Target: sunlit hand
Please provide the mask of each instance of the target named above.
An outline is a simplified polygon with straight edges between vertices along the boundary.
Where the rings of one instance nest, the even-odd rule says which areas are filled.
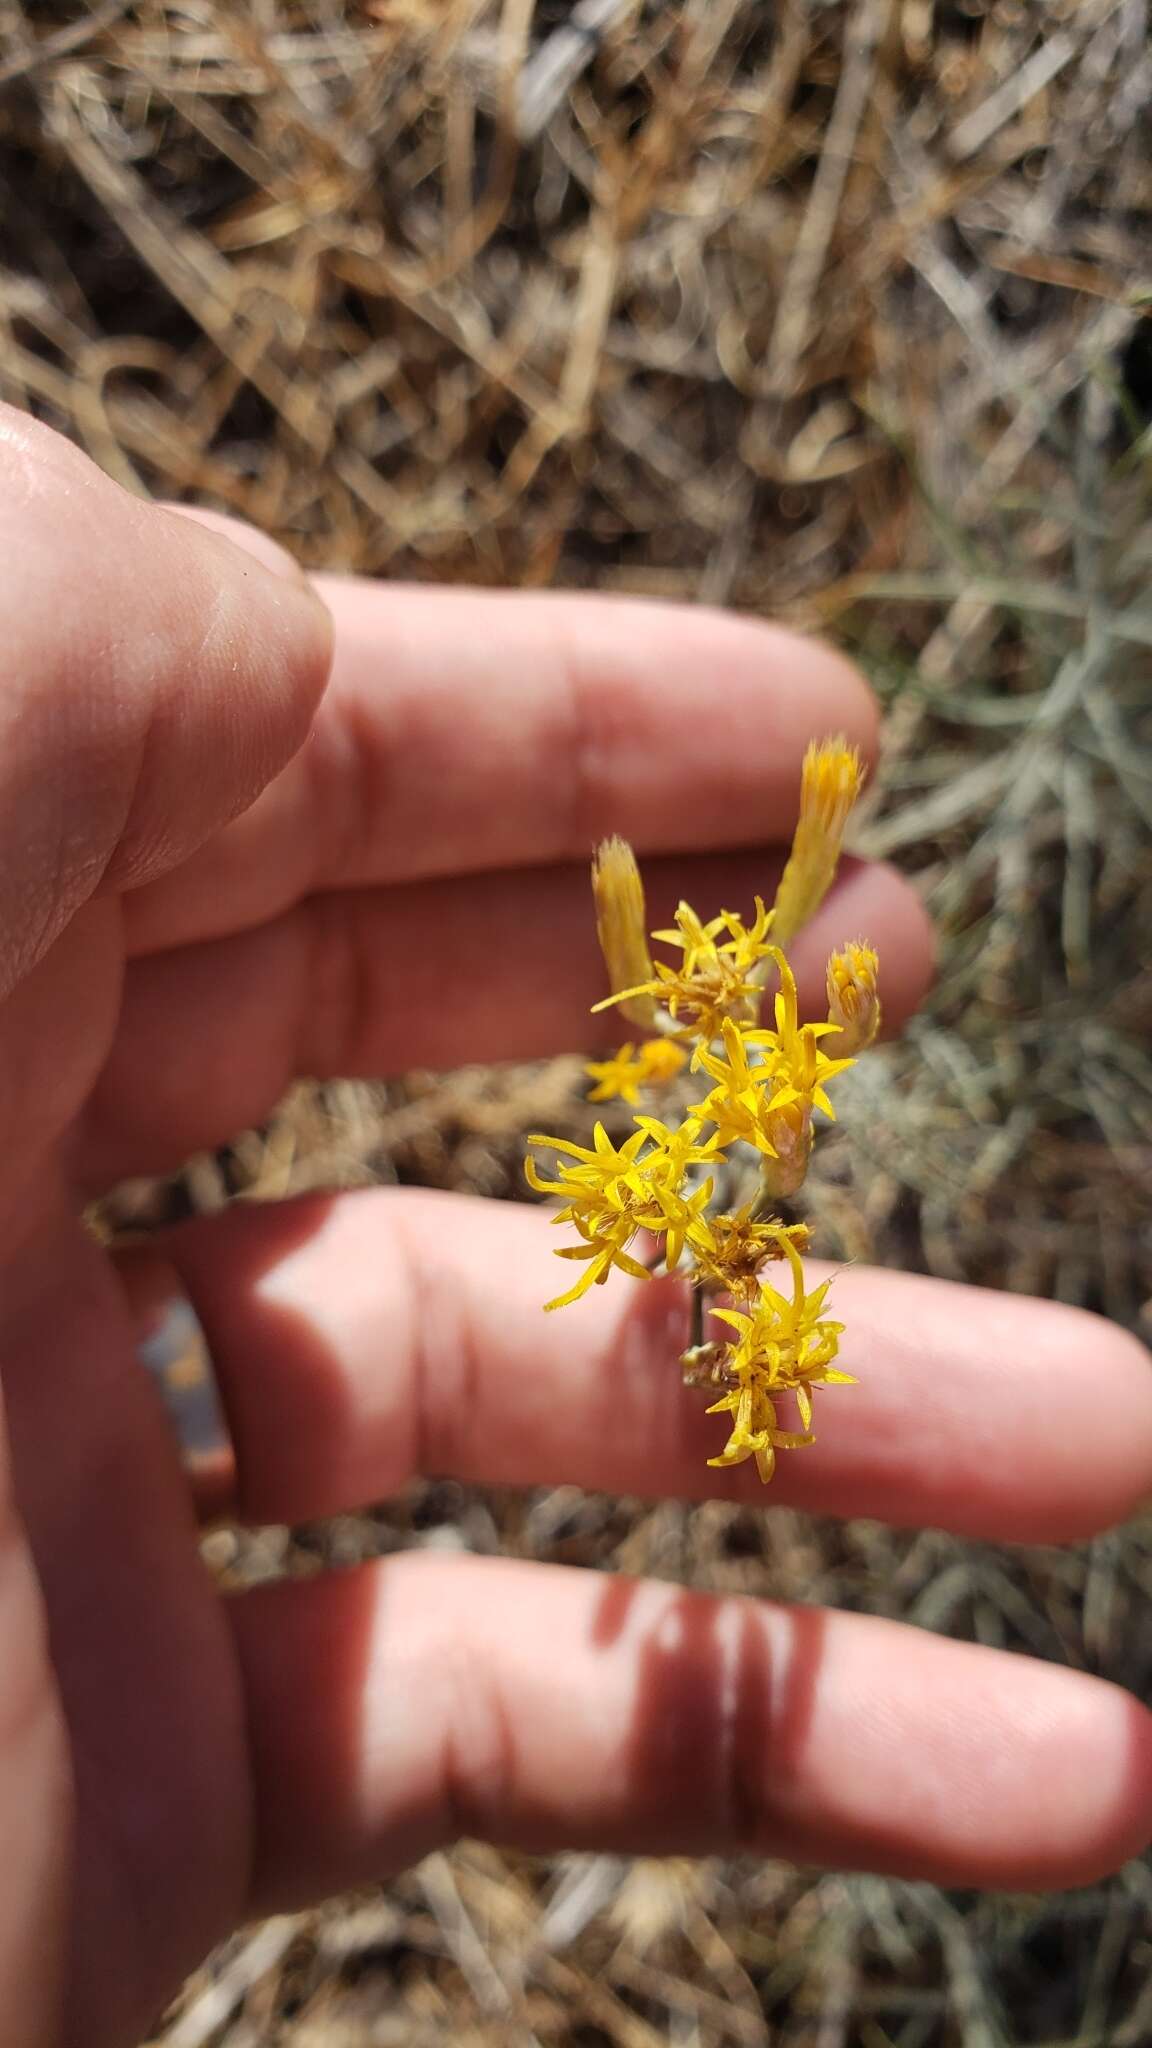
[[[737,1850],[1013,1887],[1074,1884],[1122,1860],[1152,1832],[1151,1722],[1136,1702],[1101,1681],[873,1620],[688,1595],[675,1588],[510,1562],[418,1555],[221,1600],[198,1559],[195,1507],[155,1385],[137,1358],[139,1290],[184,1290],[207,1333],[235,1446],[241,1516],[283,1522],[358,1508],[423,1472],[515,1485],[559,1481],[631,1493],[771,1501],[1017,1539],[1076,1538],[1126,1514],[1152,1484],[1152,1373],[1134,1341],[1075,1310],[880,1273],[843,1274],[835,1297],[857,1390],[823,1404],[818,1446],[787,1459],[767,1499],[751,1466],[709,1473],[712,1426],[675,1378],[685,1312],[677,1280],[607,1286],[561,1317],[540,1312],[556,1281],[547,1218],[528,1209],[412,1191],[366,1191],[199,1220],[118,1271],[81,1227],[81,1203],[116,1176],[164,1170],[265,1116],[292,1078],[545,1054],[587,1039],[602,981],[586,894],[590,844],[619,829],[643,851],[657,921],[677,898],[747,907],[789,833],[805,741],[838,730],[872,753],[876,712],[862,681],[829,651],[752,622],[638,603],[408,590],[325,579],[329,618],[275,548],[131,501],[64,443],[9,412],[0,419],[0,1349],[9,1449],[0,1473],[0,1991],[5,2047],[127,2048],[213,1940],[242,1918],[379,1876],[464,1831],[530,1846]],[[929,976],[929,936],[913,895],[890,871],[851,864],[795,956],[815,1001],[830,945],[865,934],[881,952],[888,1020],[907,1015]]]

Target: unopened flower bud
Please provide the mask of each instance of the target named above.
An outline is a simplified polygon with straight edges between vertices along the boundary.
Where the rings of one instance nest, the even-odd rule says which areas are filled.
[[[639,1048],[639,1058],[642,1063],[645,1081],[658,1085],[666,1084],[678,1076],[687,1062],[688,1055],[674,1039],[665,1036],[646,1041]]]
[[[841,952],[832,953],[827,969],[828,1020],[842,1035],[830,1043],[829,1049],[838,1057],[852,1056],[872,1045],[882,1020],[877,984],[878,962],[876,952],[862,943],[852,943]]]
[[[760,1190],[752,1213],[755,1219],[765,1215],[776,1200],[793,1196],[804,1183],[811,1155],[813,1139],[811,1105],[806,1099],[795,1100],[769,1109],[765,1118],[765,1132],[776,1156],[763,1154],[760,1159]]]
[[[787,947],[801,927],[809,921],[827,893],[836,873],[846,821],[862,786],[864,771],[859,753],[841,738],[809,745],[803,764],[800,814],[790,854],[777,893],[774,908],[773,936],[778,946]]]
[[[598,938],[614,993],[654,980],[654,969],[648,946],[644,890],[635,857],[629,844],[620,837],[612,837],[599,844],[592,863],[592,883],[596,910]],[[618,1007],[631,1022],[652,1033],[656,1027],[657,1007],[653,995],[632,995]]]

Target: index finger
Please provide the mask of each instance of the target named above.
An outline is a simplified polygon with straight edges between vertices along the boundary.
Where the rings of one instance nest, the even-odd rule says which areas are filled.
[[[834,650],[782,628],[713,611],[616,598],[399,587],[325,576],[317,583],[334,616],[336,649],[332,681],[308,744],[248,813],[164,882],[130,900],[132,945],[138,950],[214,937],[262,922],[318,891],[580,859],[608,832],[622,832],[644,851],[692,851],[787,840],[796,817],[802,757],[810,739],[840,732],[870,760],[876,747],[877,709],[864,678]]]

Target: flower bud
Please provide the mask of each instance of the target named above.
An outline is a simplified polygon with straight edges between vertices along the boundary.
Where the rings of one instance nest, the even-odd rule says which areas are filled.
[[[646,1041],[639,1048],[639,1060],[642,1065],[645,1081],[658,1085],[663,1085],[678,1077],[685,1066],[688,1056],[682,1047],[672,1038],[665,1036]]]
[[[655,973],[648,946],[644,889],[631,846],[620,837],[611,837],[597,847],[592,866],[592,883],[596,910],[598,938],[614,994],[654,980]],[[653,995],[633,995],[618,1006],[626,1019],[652,1033],[656,1027],[657,1007]]]
[[[793,1196],[804,1183],[811,1155],[813,1139],[811,1102],[803,1098],[795,1099],[768,1109],[764,1119],[765,1133],[773,1148],[774,1156],[762,1155],[760,1159],[760,1189],[752,1214],[757,1219],[767,1214],[774,1201]]]
[[[862,786],[864,771],[859,753],[840,738],[809,745],[803,764],[800,813],[789,858],[778,889],[774,907],[773,937],[778,945],[787,947],[801,927],[808,922],[823,900],[835,876],[846,822]]]
[[[853,1056],[871,1045],[877,1034],[882,1017],[877,985],[878,960],[875,951],[863,943],[852,943],[841,952],[832,953],[827,966],[828,1021],[842,1034],[831,1047],[837,1057]]]

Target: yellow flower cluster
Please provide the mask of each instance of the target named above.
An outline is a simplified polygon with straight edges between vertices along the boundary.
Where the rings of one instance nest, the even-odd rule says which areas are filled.
[[[806,1225],[784,1222],[772,1209],[801,1188],[812,1151],[814,1114],[835,1115],[827,1088],[875,1038],[880,1022],[876,954],[860,942],[832,955],[827,968],[828,1011],[824,1022],[801,1022],[796,980],[783,948],[819,906],[835,875],[845,824],[863,778],[859,756],[840,739],[810,746],[803,769],[799,822],[772,909],[758,896],[750,924],[726,909],[705,923],[687,903],[678,905],[674,928],[652,933],[681,956],[673,963],[653,962],[648,945],[643,885],[631,849],[618,837],[599,847],[592,868],[598,932],[613,991],[596,1009],[615,1004],[650,1036],[589,1067],[594,1102],[616,1097],[636,1106],[648,1090],[667,1089],[689,1064],[711,1084],[704,1098],[688,1105],[676,1127],[649,1114],[633,1115],[634,1131],[618,1148],[598,1122],[591,1147],[537,1135],[528,1142],[558,1155],[555,1179],[544,1178],[530,1156],[525,1171],[533,1189],[562,1197],[556,1221],[573,1225],[580,1241],[558,1250],[584,1267],[575,1286],[546,1305],[552,1310],[576,1300],[615,1269],[645,1280],[659,1262],[691,1281],[692,1338],[680,1361],[686,1383],[723,1390],[707,1412],[731,1416],[729,1440],[711,1465],[727,1466],[754,1457],[763,1480],[772,1477],[777,1450],[812,1443],[812,1388],[851,1379],[833,1368],[842,1327],[823,1313],[829,1282],[807,1292],[801,1255],[809,1239]],[[722,1198],[733,1146],[746,1146],[760,1173],[755,1199],[730,1212]],[[762,1275],[770,1261],[788,1262],[792,1294],[780,1293]],[[704,1342],[705,1313],[729,1327],[736,1335]],[[793,1400],[801,1429],[780,1426],[779,1402]],[[768,982],[775,982],[772,1026],[759,1022]],[[634,1254],[643,1233],[657,1242],[647,1262]]]
[[[676,967],[657,962],[653,974],[638,985],[616,992],[594,1006],[594,1012],[644,998],[653,1001],[662,999],[674,1024],[684,1022],[702,1046],[714,1038],[727,1017],[755,1017],[761,986],[751,977],[759,962],[770,957],[775,949],[765,942],[773,917],[757,896],[755,921],[747,928],[736,914],[724,911],[704,925],[690,905],[681,901],[676,912],[676,929],[655,931],[652,936],[681,950],[683,959]]]
[[[681,1256],[690,1224],[699,1222],[714,1189],[709,1178],[689,1194],[683,1188],[687,1168],[714,1161],[719,1151],[715,1139],[699,1145],[700,1124],[691,1118],[674,1131],[654,1117],[636,1117],[636,1132],[619,1148],[613,1146],[601,1122],[596,1124],[592,1149],[559,1139],[533,1138],[528,1141],[571,1156],[575,1164],[558,1166],[559,1181],[542,1179],[530,1157],[525,1166],[529,1183],[537,1191],[562,1195],[565,1203],[555,1220],[572,1222],[584,1242],[559,1249],[559,1256],[589,1263],[574,1288],[546,1305],[549,1310],[565,1305],[605,1278],[614,1265],[638,1278],[648,1278],[648,1269],[629,1256],[627,1248],[640,1230],[665,1237],[668,1269],[673,1269]]]

